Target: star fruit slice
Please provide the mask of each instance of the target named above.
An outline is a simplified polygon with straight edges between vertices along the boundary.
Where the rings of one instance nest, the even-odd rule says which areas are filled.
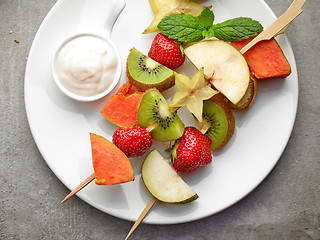
[[[201,6],[201,5],[188,0],[149,0],[149,3],[153,13],[154,13],[154,18],[150,25],[145,30],[143,33],[144,34],[156,32],[159,32],[159,29],[157,27],[161,20],[165,17],[171,14],[176,13],[183,13],[192,15],[198,17],[204,9],[205,7]]]
[[[181,107],[186,105],[189,111],[196,117],[199,122],[202,122],[203,100],[209,99],[213,96],[219,92],[214,90],[208,85],[207,79],[206,81],[204,74],[204,69],[200,68],[197,72],[191,79],[187,76],[183,74],[174,73],[175,75],[175,84],[178,90],[173,97],[170,103],[170,108],[176,108]]]

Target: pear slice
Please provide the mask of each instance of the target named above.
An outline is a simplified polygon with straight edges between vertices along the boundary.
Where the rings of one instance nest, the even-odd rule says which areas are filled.
[[[174,73],[175,77],[175,84],[178,90],[173,97],[171,101],[169,106],[172,108],[177,108],[186,105],[189,111],[197,118],[200,123],[202,120],[203,100],[209,99],[213,96],[219,92],[214,90],[208,85],[208,81],[204,78],[204,71],[202,67],[198,71],[191,79],[187,76],[183,74]]]
[[[187,0],[149,0],[149,3],[153,13],[154,13],[154,18],[150,25],[145,30],[143,33],[144,34],[155,32],[159,32],[159,29],[157,27],[161,20],[165,17],[171,14],[176,13],[183,13],[192,15],[198,17],[204,9],[205,7],[201,6],[201,5],[191,1]]]
[[[204,68],[204,75],[208,78],[209,82],[235,105],[243,98],[248,87],[250,78],[250,74],[248,65],[243,55],[229,43],[219,40],[205,40],[207,41],[202,41],[185,48],[184,51],[187,57],[197,69]]]
[[[190,202],[196,200],[198,197],[197,193],[189,187],[189,186],[174,170],[169,164],[162,156],[157,150],[152,150],[149,154],[144,161],[142,168],[142,178],[147,188],[154,197],[163,202],[172,203],[179,203],[181,204]]]

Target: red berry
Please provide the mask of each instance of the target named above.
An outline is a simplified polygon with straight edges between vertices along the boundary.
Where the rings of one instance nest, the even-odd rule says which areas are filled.
[[[172,150],[177,152],[172,154],[176,157],[172,156],[171,160],[174,168],[177,171],[185,173],[193,172],[200,167],[208,164],[212,161],[211,148],[211,140],[197,129],[193,127],[186,127],[183,136],[176,143]]]
[[[113,135],[113,142],[119,149],[125,153],[127,157],[136,157],[140,156],[144,154],[148,151],[152,144],[152,139],[151,135],[146,129],[138,127],[133,127],[135,128],[120,128],[115,131]]]
[[[185,55],[182,55],[181,50],[179,45],[174,42],[174,40],[170,39],[164,35],[160,33],[155,36],[155,37],[152,43],[148,56],[159,63],[171,69],[175,69],[179,67],[184,63],[185,59]]]

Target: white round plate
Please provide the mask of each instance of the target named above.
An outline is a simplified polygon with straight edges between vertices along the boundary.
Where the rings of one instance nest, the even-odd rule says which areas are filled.
[[[95,32],[96,24],[90,25],[94,18],[99,23],[108,20],[108,1],[104,1],[106,8],[99,12],[94,3],[99,0],[59,0],[51,10],[41,25],[36,35],[29,54],[25,76],[25,104],[30,127],[36,143],[43,157],[56,176],[71,190],[75,187],[93,172],[89,134],[91,132],[101,135],[110,140],[114,131],[117,127],[106,120],[100,113],[105,103],[126,79],[125,72],[125,62],[130,49],[134,47],[147,54],[150,45],[155,34],[141,35],[143,31],[154,18],[147,0],[130,0],[115,25],[111,37],[120,53],[123,68],[120,82],[108,96],[95,102],[86,103],[68,99],[55,85],[51,73],[51,60],[57,45],[69,36],[85,29]],[[158,202],[144,220],[145,223],[160,224],[182,223],[199,219],[216,213],[232,205],[244,197],[260,184],[276,164],[286,145],[292,130],[296,114],[298,95],[298,82],[295,62],[291,46],[285,36],[279,36],[277,39],[292,68],[292,74],[285,79],[259,81],[259,88],[256,101],[248,111],[236,112],[236,131],[230,142],[221,150],[213,153],[213,162],[191,174],[181,175],[185,180],[199,195],[199,199],[189,204],[183,205],[166,204]],[[135,181],[117,186],[97,186],[93,182],[77,194],[84,201],[106,213],[124,219],[135,221],[151,198],[150,194],[143,184],[140,168],[143,161],[143,157],[131,160],[135,173]],[[212,9],[216,16],[215,23],[235,17],[244,16],[259,20],[265,28],[277,18],[263,0],[224,0],[222,1],[201,1],[204,6],[213,5]],[[194,124],[193,119],[183,107],[179,112],[187,125]],[[180,70],[191,77],[195,70],[188,61]],[[157,148],[168,160],[169,155],[162,150],[169,144],[155,142],[152,148]],[[174,90],[168,90],[165,94],[169,99]],[[66,196],[60,196],[62,200]]]

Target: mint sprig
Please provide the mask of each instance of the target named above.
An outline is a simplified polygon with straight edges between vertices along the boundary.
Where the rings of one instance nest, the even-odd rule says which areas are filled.
[[[228,20],[221,23],[213,24],[214,18],[214,14],[209,8],[205,8],[202,12],[199,18],[191,15],[187,15],[182,13],[171,14],[161,20],[158,26],[162,34],[163,34],[172,39],[182,42],[196,42],[206,38],[216,37],[218,39],[229,42],[240,41],[256,35],[263,30],[262,25],[257,21],[250,18],[244,17],[240,17]]]

